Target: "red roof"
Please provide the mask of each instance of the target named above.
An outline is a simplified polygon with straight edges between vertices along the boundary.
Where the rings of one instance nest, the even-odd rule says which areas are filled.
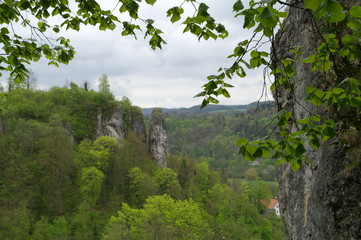
[[[274,208],[278,202],[278,200],[276,199],[270,199],[270,202],[268,206],[267,205],[267,209],[274,209]]]

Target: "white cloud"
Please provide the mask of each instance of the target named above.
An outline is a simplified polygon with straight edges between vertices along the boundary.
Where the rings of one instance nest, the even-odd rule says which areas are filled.
[[[77,53],[74,60],[68,65],[57,68],[47,65],[46,61],[42,60],[38,63],[32,64],[31,69],[38,75],[39,85],[43,90],[55,85],[64,86],[69,80],[81,85],[84,80],[88,80],[91,84],[91,88],[97,89],[97,79],[104,73],[108,75],[112,91],[117,97],[128,96],[134,104],[144,107],[158,106],[163,107],[187,107],[201,103],[201,98],[193,99],[194,95],[201,91],[201,87],[206,81],[207,75],[216,74],[219,67],[230,66],[231,60],[226,57],[232,53],[236,44],[250,36],[249,32],[241,31],[243,24],[240,19],[234,19],[232,11],[232,1],[211,0],[206,2],[210,7],[210,11],[217,21],[221,22],[230,30],[230,36],[223,40],[198,41],[195,36],[188,34],[183,34],[183,26],[179,23],[172,24],[166,17],[166,10],[175,5],[180,5],[183,1],[158,0],[154,7],[147,6],[141,9],[140,15],[146,18],[156,19],[156,24],[165,32],[164,37],[168,44],[164,46],[163,50],[152,51],[140,32],[138,41],[131,37],[121,37],[121,27],[111,31],[103,32],[91,27],[85,27],[80,32],[70,31],[62,33],[69,38]],[[262,75],[257,72],[251,72],[248,78],[229,81],[236,87],[230,91],[233,96],[229,99],[222,99],[221,104],[245,104],[257,100],[261,93],[263,80]],[[106,4],[109,9],[113,8],[117,1]]]

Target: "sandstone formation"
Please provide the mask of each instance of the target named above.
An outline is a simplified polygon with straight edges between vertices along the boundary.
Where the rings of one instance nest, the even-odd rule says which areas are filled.
[[[123,118],[121,110],[119,107],[116,107],[113,113],[109,116],[103,113],[104,112],[100,109],[97,117],[98,119],[98,123],[96,131],[96,137],[103,136],[107,136],[112,137],[118,140],[123,139],[125,135],[125,130],[123,122]]]
[[[324,142],[318,150],[307,148],[307,155],[313,161],[309,163],[304,163],[298,171],[293,171],[288,164],[278,166],[280,188],[279,197],[281,210],[288,240],[302,240],[347,239],[351,240],[361,239],[361,145],[360,134],[361,126],[360,117],[353,112],[346,111],[341,114],[336,114],[329,108],[317,108],[302,99],[306,97],[305,87],[311,85],[324,90],[328,90],[330,86],[336,82],[340,82],[344,77],[342,71],[347,70],[348,74],[360,78],[361,63],[356,62],[352,65],[341,62],[337,67],[338,71],[332,71],[326,74],[315,71],[310,74],[310,65],[295,63],[294,68],[296,69],[295,82],[290,90],[285,90],[280,87],[274,92],[274,96],[278,103],[279,109],[285,109],[293,111],[296,119],[301,119],[315,113],[327,118],[333,118],[337,124],[337,135],[334,139]],[[296,46],[302,46],[302,58],[315,53],[315,48],[321,41],[317,34],[308,14],[304,10],[291,7],[289,11],[289,16],[278,33],[274,42],[273,53],[273,64],[279,64],[276,59],[295,58],[289,50]],[[339,0],[344,6],[361,5],[360,0]],[[291,126],[291,131],[296,129],[295,122]],[[304,1],[298,1],[301,5]],[[293,3],[297,1],[289,1]]]
[[[162,110],[159,108],[155,108],[152,112],[150,125],[149,132],[149,146],[150,152],[155,160],[158,166],[163,168],[167,166],[166,164],[167,144],[167,137],[166,126]]]

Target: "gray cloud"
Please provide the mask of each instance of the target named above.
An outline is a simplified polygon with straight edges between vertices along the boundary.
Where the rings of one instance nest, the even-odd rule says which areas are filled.
[[[171,24],[166,18],[166,10],[182,1],[159,0],[154,7],[147,6],[141,9],[140,15],[146,18],[153,18],[161,29],[165,32],[164,37],[168,44],[164,46],[163,50],[152,51],[140,32],[138,41],[131,37],[122,37],[120,28],[113,31],[102,32],[91,27],[85,27],[80,32],[70,31],[62,33],[69,38],[77,53],[75,58],[69,65],[56,68],[47,65],[46,61],[42,60],[37,63],[32,64],[31,69],[37,74],[40,88],[47,89],[54,85],[63,86],[70,80],[80,85],[86,78],[90,83],[93,89],[97,89],[97,79],[104,73],[108,75],[113,92],[119,100],[122,96],[128,96],[134,104],[144,107],[158,106],[167,107],[188,107],[196,104],[200,104],[202,99],[193,99],[194,95],[201,91],[201,86],[207,81],[205,76],[217,73],[219,67],[229,66],[232,61],[226,57],[231,54],[236,44],[250,36],[249,32],[241,31],[242,23],[240,19],[234,19],[232,11],[232,1],[225,1],[213,0],[206,3],[210,6],[210,11],[217,21],[222,22],[230,30],[230,36],[223,40],[198,41],[195,36],[188,34],[183,34],[183,26],[179,23]],[[252,102],[258,99],[262,90],[262,73],[256,72],[250,72],[248,77],[244,79],[235,79],[229,82],[236,87],[230,91],[233,96],[229,99],[222,99],[221,104],[244,104]],[[110,9],[116,5],[110,4],[106,7]]]

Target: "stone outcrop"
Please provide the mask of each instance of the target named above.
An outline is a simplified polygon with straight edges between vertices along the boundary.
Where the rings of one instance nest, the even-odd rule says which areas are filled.
[[[96,137],[103,136],[107,136],[112,137],[118,140],[123,139],[125,135],[125,131],[121,109],[118,107],[116,107],[113,112],[109,115],[102,113],[104,112],[100,109],[97,117],[98,119],[98,123],[96,133]]]
[[[70,122],[65,122],[67,123],[63,123],[63,127],[68,133],[71,143],[74,143],[74,138],[72,130],[72,127]]]
[[[149,146],[150,152],[155,160],[158,166],[163,168],[167,166],[166,164],[167,146],[168,148],[167,141],[167,137],[166,126],[163,113],[161,109],[159,108],[155,108],[152,112],[150,125],[149,132]]]
[[[279,88],[274,93],[274,97],[278,102],[279,108],[293,111],[296,119],[301,119],[307,117],[312,113],[318,114],[326,118],[333,118],[337,124],[337,135],[334,139],[324,142],[318,150],[307,148],[307,154],[312,163],[304,163],[298,171],[293,171],[287,163],[278,167],[280,190],[279,195],[280,205],[286,232],[287,238],[291,240],[355,239],[361,239],[361,141],[360,136],[361,126],[360,122],[353,122],[349,119],[360,119],[354,112],[345,112],[339,115],[334,114],[331,108],[316,108],[305,100],[305,88],[310,85],[326,90],[332,85],[343,79],[342,70],[346,68],[348,73],[360,78],[361,64],[356,62],[352,65],[343,65],[341,61],[338,67],[339,72],[331,72],[324,74],[317,71],[310,73],[310,66],[296,62],[294,66],[296,71],[295,82],[291,90],[286,90]],[[289,57],[296,58],[289,50],[295,46],[302,46],[302,57],[307,57],[315,52],[315,48],[320,42],[320,37],[315,36],[315,29],[308,14],[303,9],[289,8],[289,16],[278,33],[274,42],[273,55],[274,64],[278,64],[275,58],[282,59]],[[344,6],[361,5],[360,0],[339,0]],[[294,122],[291,126],[291,130],[297,130]]]

